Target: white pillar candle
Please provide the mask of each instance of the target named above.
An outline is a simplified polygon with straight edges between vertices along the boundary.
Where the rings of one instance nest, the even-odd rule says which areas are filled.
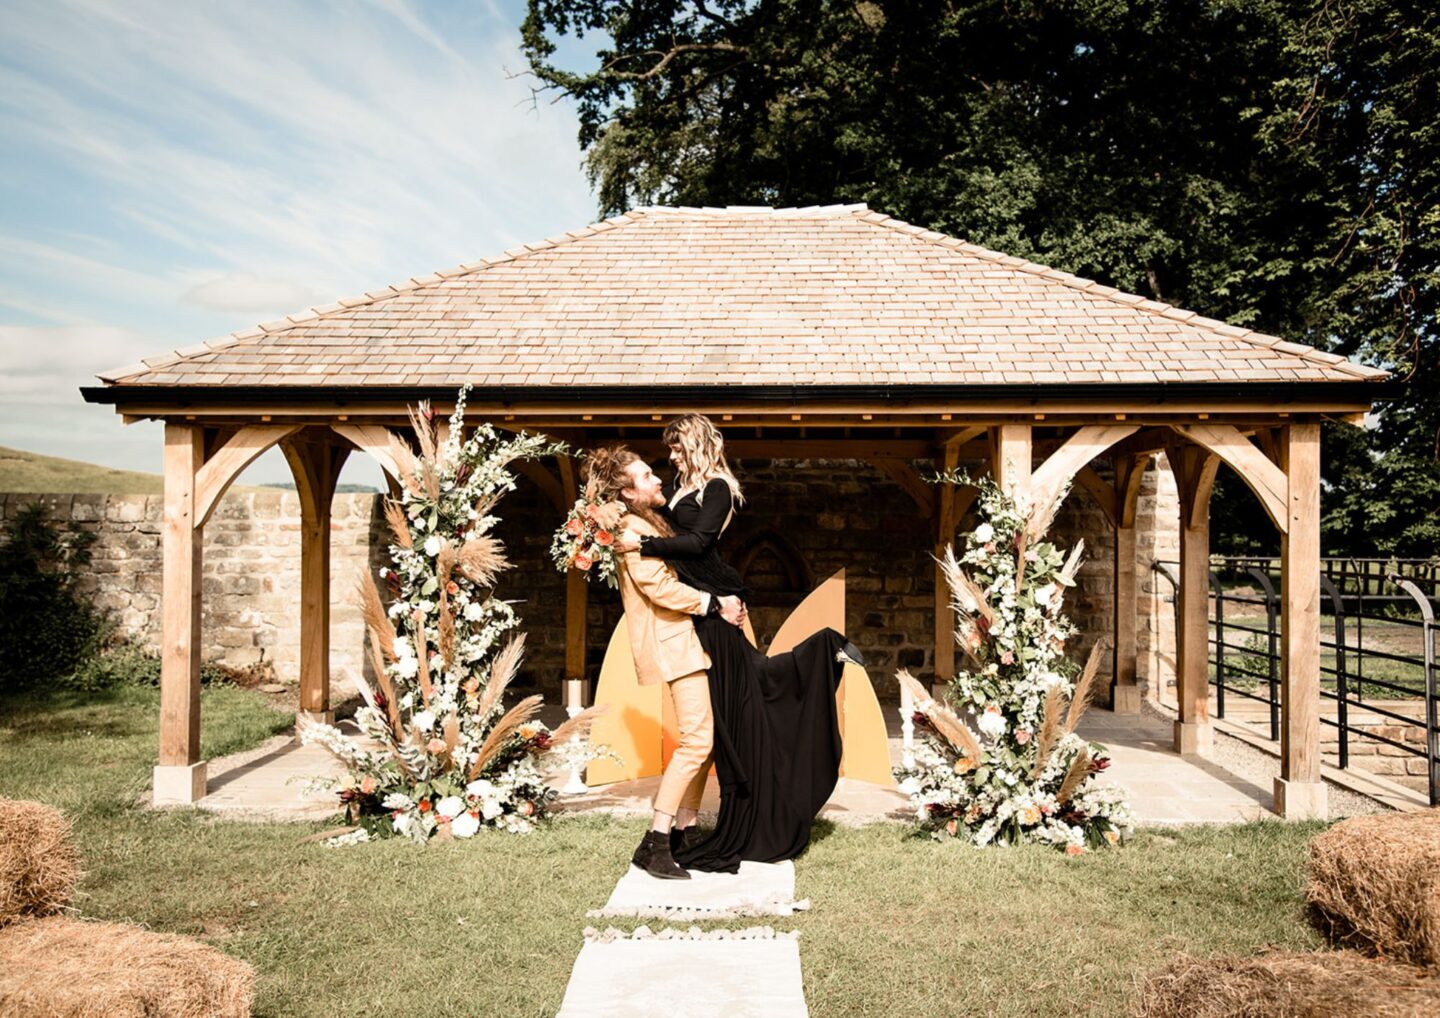
[[[572,717],[582,709],[583,691],[582,679],[570,678],[565,681],[565,698],[564,705]]]

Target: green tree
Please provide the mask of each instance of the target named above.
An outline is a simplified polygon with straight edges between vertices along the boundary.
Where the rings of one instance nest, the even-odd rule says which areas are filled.
[[[903,219],[1211,315],[1394,369],[1413,381],[1409,396],[1385,407],[1374,430],[1326,429],[1325,551],[1429,554],[1437,547],[1439,401],[1430,396],[1440,373],[1435,330],[1437,124],[1440,16],[1429,4],[1375,0],[956,0],[948,2],[530,0],[521,40],[540,91],[559,90],[576,101],[588,170],[604,215],[642,204],[804,204],[861,201]],[[1216,516],[1217,550],[1251,530],[1243,502]],[[561,66],[558,43],[566,36],[595,40],[595,65]]]

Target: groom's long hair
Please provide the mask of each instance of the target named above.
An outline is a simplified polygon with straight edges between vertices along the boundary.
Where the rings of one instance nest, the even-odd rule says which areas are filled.
[[[622,489],[628,486],[630,478],[625,468],[642,458],[621,443],[591,449],[582,465],[580,474],[586,500],[599,503],[618,499],[626,505],[628,511],[646,520],[663,536],[671,536],[675,533],[668,521],[649,506],[635,506],[623,497]]]

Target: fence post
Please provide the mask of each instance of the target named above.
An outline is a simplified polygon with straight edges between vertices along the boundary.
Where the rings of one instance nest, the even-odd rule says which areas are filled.
[[[1262,587],[1266,601],[1267,623],[1267,653],[1270,726],[1270,739],[1274,741],[1279,740],[1279,701],[1278,688],[1277,611],[1277,605],[1274,587],[1267,574],[1258,568],[1251,567],[1248,571]]]
[[[1435,682],[1434,613],[1430,603],[1415,584],[1392,573],[1389,579],[1410,595],[1420,608],[1424,643],[1424,687],[1426,718],[1426,740],[1429,800],[1431,805],[1440,805],[1440,730],[1437,726],[1437,708]]]
[[[1344,632],[1344,613],[1343,602],[1339,591],[1327,575],[1322,574],[1321,579],[1322,590],[1330,597],[1335,618],[1336,684],[1338,741],[1338,766],[1342,769],[1348,768],[1348,739],[1349,735],[1348,720],[1346,658]]]
[[[1215,640],[1216,652],[1215,658],[1216,666],[1216,717],[1223,719],[1225,715],[1224,628],[1224,589],[1218,576],[1212,569],[1209,573],[1210,583],[1215,592],[1216,611],[1215,618],[1216,636]]]

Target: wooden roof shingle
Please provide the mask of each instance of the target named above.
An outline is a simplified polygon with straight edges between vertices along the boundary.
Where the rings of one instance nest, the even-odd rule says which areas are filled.
[[[108,387],[341,386],[574,386],[936,384],[1351,382],[1385,379],[1389,374],[1328,353],[1211,319],[893,219],[860,205],[792,209],[645,207],[553,238],[340,301],[97,375]]]

